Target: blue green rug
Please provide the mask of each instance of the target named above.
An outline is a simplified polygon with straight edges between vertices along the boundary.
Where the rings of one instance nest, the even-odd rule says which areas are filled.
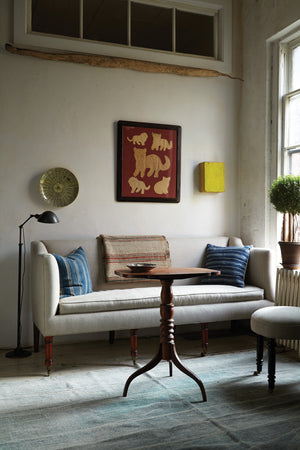
[[[300,366],[297,358],[293,352],[279,353],[277,357],[276,384],[273,394],[268,393],[266,367],[260,376],[253,376],[255,365],[255,339],[248,336],[244,351],[242,339],[238,337],[238,349],[225,345],[220,352],[213,349],[209,356],[200,359],[200,344],[185,340],[180,341],[178,352],[184,364],[198,375],[203,382],[207,393],[208,401],[203,404],[200,390],[194,381],[174,368],[172,377],[168,377],[168,364],[162,361],[156,368],[134,380],[130,386],[127,398],[121,397],[125,381],[134,370],[128,357],[128,350],[124,342],[110,346],[107,342],[55,347],[56,362],[51,377],[44,376],[43,352],[21,361],[8,361],[2,351],[0,355],[0,403],[0,449],[7,449],[162,449],[166,450],[189,449],[300,449]],[[140,366],[150,358],[152,349],[156,350],[157,338],[146,341],[146,351],[139,361]]]

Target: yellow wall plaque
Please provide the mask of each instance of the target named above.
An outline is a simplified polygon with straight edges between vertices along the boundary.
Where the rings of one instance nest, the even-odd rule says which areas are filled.
[[[214,193],[221,192],[225,192],[225,163],[219,162],[203,162],[199,164],[200,168],[200,192]]]

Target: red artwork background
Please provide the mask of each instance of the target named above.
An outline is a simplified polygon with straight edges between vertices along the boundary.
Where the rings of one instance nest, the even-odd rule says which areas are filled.
[[[137,201],[168,201],[179,202],[179,176],[180,154],[180,127],[168,125],[148,124],[120,121],[118,124],[118,200]]]

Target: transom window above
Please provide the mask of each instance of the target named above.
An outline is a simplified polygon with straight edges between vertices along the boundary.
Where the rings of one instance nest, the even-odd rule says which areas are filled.
[[[68,37],[85,39],[157,50],[211,57],[215,57],[215,31],[217,27],[218,15],[217,11],[203,13],[199,12],[191,12],[179,9],[126,0],[31,0],[31,32],[58,35]]]
[[[221,69],[227,63],[231,68],[231,0],[163,0],[159,1],[155,0],[14,0],[14,43],[32,45],[50,49],[78,51],[105,55],[116,56],[197,67]]]

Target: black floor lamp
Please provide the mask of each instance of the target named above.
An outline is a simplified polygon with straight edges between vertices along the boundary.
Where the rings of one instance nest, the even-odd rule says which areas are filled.
[[[12,351],[6,353],[6,357],[13,358],[21,358],[26,357],[32,355],[29,351],[22,349],[21,344],[21,321],[22,293],[23,289],[22,284],[22,265],[23,243],[23,228],[26,223],[32,218],[36,218],[38,222],[45,223],[56,223],[60,221],[55,214],[51,211],[46,211],[41,214],[31,214],[19,227],[19,246],[18,269],[18,304],[17,327],[17,347]]]

